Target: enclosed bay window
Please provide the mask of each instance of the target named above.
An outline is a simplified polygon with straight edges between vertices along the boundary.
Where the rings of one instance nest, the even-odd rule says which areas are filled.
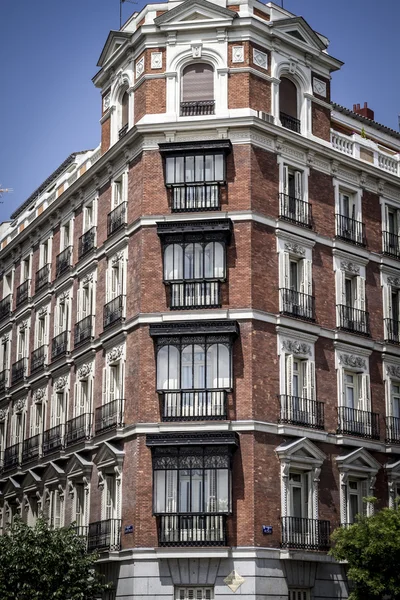
[[[181,116],[201,116],[214,114],[215,109],[214,88],[214,69],[210,64],[204,63],[192,63],[183,68],[181,82]]]
[[[387,204],[384,206],[384,221],[382,229],[383,231],[383,252],[387,255],[397,259],[400,259],[400,211],[397,207]]]
[[[336,237],[345,241],[351,243],[361,246],[365,246],[365,226],[361,219],[361,196],[359,192],[352,191],[346,191],[339,189],[338,193],[338,197],[336,201]]]
[[[336,264],[336,291],[337,313],[337,326],[341,329],[354,333],[365,335],[370,335],[369,322],[369,314],[366,310],[366,303],[365,286],[366,278],[365,267],[354,264],[352,261],[344,260],[339,260]]]
[[[300,133],[301,127],[298,98],[298,90],[296,84],[290,79],[288,77],[282,76],[280,80],[279,89],[279,108],[280,114],[279,116],[282,126],[295,132]]]

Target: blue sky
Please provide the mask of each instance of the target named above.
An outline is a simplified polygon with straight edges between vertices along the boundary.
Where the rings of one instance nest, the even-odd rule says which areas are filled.
[[[7,220],[11,212],[27,198],[60,163],[72,152],[95,147],[100,141],[100,94],[90,80],[97,70],[96,64],[109,30],[119,28],[119,0],[0,0],[0,156],[0,185],[14,188],[14,194],[4,195],[0,207],[0,221]],[[341,72],[334,74],[332,85],[332,100],[350,108],[356,103],[367,103],[375,112],[375,119],[397,130],[400,107],[400,84],[398,72],[398,28],[400,21],[400,3],[396,0],[383,0],[379,3],[366,0],[283,0],[285,8],[304,17],[312,27],[330,38],[330,54],[346,62]],[[123,4],[123,19],[146,4],[141,0],[134,4]]]

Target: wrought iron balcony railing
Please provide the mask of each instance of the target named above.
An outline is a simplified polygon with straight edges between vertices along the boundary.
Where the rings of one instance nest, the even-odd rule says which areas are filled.
[[[43,432],[43,436],[42,449],[43,455],[47,455],[53,452],[60,451],[63,447],[63,439],[64,425],[59,424]]]
[[[185,515],[182,514],[178,515],[163,515],[160,517],[159,532],[159,540],[160,546],[223,546],[227,545],[226,532],[226,514],[195,514]]]
[[[359,309],[344,305],[337,305],[339,328],[343,330],[368,336],[370,335],[369,320],[369,313]]]
[[[313,321],[315,320],[315,297],[290,289],[282,288],[280,289],[281,303],[281,313],[297,318]]]
[[[20,442],[6,448],[4,452],[4,471],[10,470],[19,466],[20,462]]]
[[[386,416],[386,443],[393,444],[400,444],[400,418],[392,416]]]
[[[300,120],[285,113],[281,112],[280,113],[280,119],[282,126],[295,132],[300,133],[301,131],[301,122]]]
[[[400,344],[400,323],[398,320],[388,319],[384,319],[385,325],[385,341],[396,344]]]
[[[56,278],[65,273],[69,270],[71,266],[71,261],[73,248],[74,247],[70,246],[66,248],[56,256]]]
[[[125,296],[120,295],[104,305],[103,318],[103,330],[110,326],[118,322],[122,322],[124,319],[124,312]]]
[[[44,288],[49,282],[51,265],[50,264],[46,264],[36,272],[35,277],[35,292],[38,292],[39,290]]]
[[[159,393],[162,399],[162,421],[168,421],[212,420],[226,419],[226,390],[181,390],[179,391],[164,391]]]
[[[126,124],[119,130],[118,135],[119,139],[120,139],[125,136],[128,130],[128,124]]]
[[[400,259],[400,236],[396,234],[387,231],[383,231],[383,253],[396,259]]]
[[[109,551],[119,551],[121,544],[121,520],[117,519],[108,519],[102,521],[94,522],[89,524],[87,538],[88,551],[100,550]]]
[[[92,413],[85,413],[67,421],[65,429],[65,445],[68,446],[86,440],[90,439],[92,436]]]
[[[89,527],[86,525],[76,525],[72,526],[72,528],[79,537],[85,538],[86,544],[87,544],[88,531]]]
[[[342,406],[338,408],[338,426],[337,433],[372,439],[379,439],[380,435],[379,420],[379,414],[367,411],[360,410]]]
[[[191,308],[218,307],[221,305],[220,296],[220,281],[197,281],[171,282],[170,286],[171,292],[171,309]]]
[[[365,246],[365,225],[360,221],[344,216],[345,215],[335,214],[336,222],[336,237],[345,241],[361,246]]]
[[[69,350],[69,337],[70,331],[64,331],[52,339],[52,344],[51,355],[52,361],[60,357],[65,355]]]
[[[295,396],[281,395],[280,398],[280,416],[278,420],[279,423],[295,425],[310,428],[324,430],[324,403],[322,402],[303,398]]]
[[[79,259],[95,248],[96,227],[94,226],[83,234],[79,239],[78,255]]]
[[[23,441],[22,450],[22,463],[26,463],[36,459],[40,457],[41,439],[41,434],[36,435],[31,437]]]
[[[281,547],[291,549],[316,550],[327,551],[330,546],[330,521],[286,516],[288,517],[282,517],[282,538]]]
[[[312,228],[312,209],[311,204],[298,198],[282,193],[279,194],[280,200],[280,205],[279,218],[307,228]]]
[[[1,393],[5,392],[9,384],[9,369],[6,369],[1,372],[0,373],[0,393]]]
[[[12,312],[12,294],[10,294],[4,298],[0,301],[0,320],[6,318],[10,317]]]
[[[123,415],[124,399],[116,399],[103,405],[95,410],[95,433],[96,435],[117,427],[122,427],[124,423],[123,420]]]
[[[180,106],[181,110],[181,116],[198,116],[213,115],[215,112],[215,100],[207,100],[205,101],[201,101],[181,102]]]
[[[17,307],[24,303],[24,302],[28,300],[30,291],[30,280],[28,279],[19,286],[17,287],[16,294],[16,305]]]
[[[123,202],[120,204],[107,215],[107,235],[109,236],[118,230],[125,226],[126,222],[127,202]]]
[[[171,204],[172,212],[182,212],[197,211],[216,210],[220,209],[220,183],[203,183],[188,183],[174,184],[171,188]]]
[[[85,342],[93,339],[93,317],[91,314],[75,324],[74,337],[74,346],[76,347]]]
[[[47,345],[43,345],[38,348],[31,353],[31,373],[37,372],[38,370],[43,369],[46,363],[47,359]]]
[[[23,358],[12,364],[11,375],[11,381],[12,385],[13,385],[23,380],[24,378],[27,374],[27,358]]]

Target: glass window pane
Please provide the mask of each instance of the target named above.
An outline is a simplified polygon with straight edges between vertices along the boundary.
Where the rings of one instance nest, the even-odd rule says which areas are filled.
[[[202,181],[204,181],[204,156],[198,154],[195,158],[195,179],[197,182]]]
[[[186,156],[185,167],[185,181],[188,182],[193,182],[194,180],[194,156]]]
[[[187,279],[193,279],[194,277],[194,244],[189,244],[185,246],[185,257],[184,274],[184,278]]]
[[[188,512],[191,510],[190,505],[190,470],[179,470],[179,512]]]
[[[193,389],[193,345],[189,345],[184,348],[182,352],[182,389]]]
[[[171,244],[165,249],[164,260],[164,277],[166,281],[179,280],[183,278],[183,251],[182,247],[178,244]]]
[[[229,512],[229,474],[228,469],[221,469],[217,471],[217,494],[218,492],[217,501],[217,512]]]
[[[205,158],[205,181],[215,181],[214,170],[214,155],[206,155]]]
[[[203,246],[200,244],[195,244],[194,247],[194,278],[203,278]]]
[[[203,512],[203,470],[191,470],[191,482],[192,486],[191,493],[191,511],[194,513],[199,512]]]
[[[184,174],[184,157],[176,157],[175,160],[175,183],[182,183],[185,181]]]
[[[205,355],[204,348],[199,345],[195,345],[193,349],[194,351],[194,389],[203,389],[205,386]]]
[[[230,375],[230,352],[227,346],[220,344],[212,344],[207,351],[207,387],[211,389],[219,389],[228,388],[231,386]]]
[[[174,346],[165,346],[158,351],[157,358],[157,389],[161,390],[164,389],[170,389],[174,390],[179,388],[179,354],[178,349]]]
[[[215,171],[214,178],[215,176],[215,181],[223,181],[224,179],[224,155],[222,154],[218,154],[214,156],[215,167]]]
[[[173,157],[167,157],[166,160],[166,183],[169,184],[175,183],[175,158]]]

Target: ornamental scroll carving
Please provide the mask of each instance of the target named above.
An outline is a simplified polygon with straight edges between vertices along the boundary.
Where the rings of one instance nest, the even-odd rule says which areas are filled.
[[[24,321],[22,321],[19,325],[19,331],[23,331],[27,329],[28,327],[28,321],[26,320]]]
[[[398,277],[388,276],[387,279],[388,284],[393,286],[396,287],[400,287],[400,278]]]
[[[282,343],[282,350],[292,354],[299,355],[297,354],[306,355],[311,355],[312,353],[310,345],[306,343],[293,340],[284,340]]]
[[[116,253],[112,258],[112,264],[114,265],[123,260],[124,254],[121,250],[120,252]]]
[[[68,300],[70,296],[70,292],[69,291],[65,291],[59,295],[59,302],[60,304],[64,303]]]
[[[400,366],[390,365],[388,367],[387,365],[386,371],[387,375],[392,378],[400,379]]]
[[[45,307],[41,307],[38,312],[39,318],[44,318],[48,313],[48,308],[47,306]]]
[[[15,414],[23,411],[25,407],[27,402],[27,398],[25,397],[26,398],[21,398],[15,401],[14,405],[13,406],[13,410]]]
[[[53,387],[56,392],[58,392],[62,391],[66,387],[68,380],[68,376],[64,376],[60,377],[54,381]]]
[[[303,247],[296,243],[286,242],[285,242],[284,246],[285,250],[291,253],[304,257],[306,252],[304,247]]]
[[[8,413],[7,409],[0,409],[0,422],[6,421],[5,420],[7,416],[7,411]]]
[[[7,333],[3,335],[1,339],[2,344],[5,344],[9,342],[10,340],[10,333]]]
[[[42,402],[42,401],[45,396],[46,392],[46,388],[37,388],[33,393],[33,399],[34,403],[38,404]]]
[[[93,277],[94,277],[93,273],[91,273],[86,275],[85,275],[82,280],[82,284],[84,287],[88,285],[92,282],[93,282]]]
[[[354,263],[350,261],[340,261],[340,269],[351,273],[358,274],[360,273],[360,267]]]
[[[124,345],[120,345],[120,346],[115,347],[108,353],[107,354],[107,364],[110,364],[119,360],[123,357],[124,353]]]
[[[340,357],[340,363],[345,366],[348,367],[360,369],[365,369],[367,368],[366,361],[364,358],[351,354],[340,354],[339,359]]]
[[[88,378],[92,371],[92,363],[88,363],[81,366],[78,370],[77,375],[78,375],[78,379],[83,380]]]

